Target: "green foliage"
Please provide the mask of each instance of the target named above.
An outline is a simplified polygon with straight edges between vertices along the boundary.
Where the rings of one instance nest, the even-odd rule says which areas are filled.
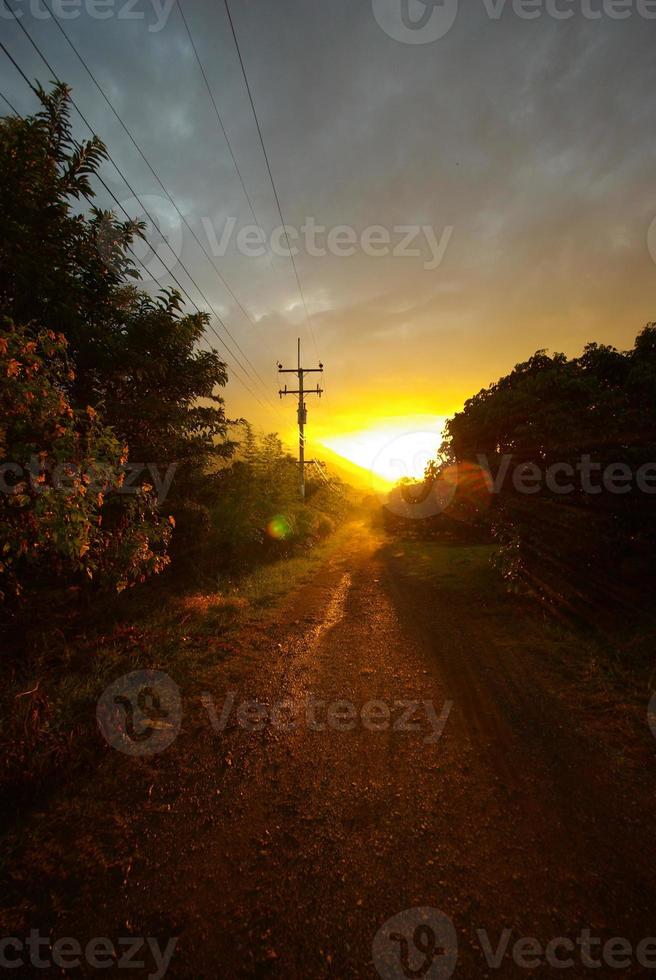
[[[544,474],[551,464],[563,463],[576,469],[587,455],[600,472],[612,464],[626,464],[635,475],[642,464],[656,461],[656,325],[649,323],[637,338],[633,349],[624,353],[606,345],[588,344],[578,359],[540,351],[490,387],[478,393],[448,422],[442,452],[448,463],[473,466],[482,455],[495,478],[506,455],[512,457],[512,469],[531,462]],[[501,567],[514,587],[527,587],[544,598],[576,608],[635,600],[635,590],[649,587],[655,571],[656,522],[652,497],[636,488],[625,494],[591,493],[576,479],[573,492],[560,496],[545,487],[533,495],[522,495],[508,478],[492,499],[490,524],[501,545]]]
[[[529,459],[565,452],[581,453],[592,447],[609,446],[618,447],[653,440],[656,429],[656,326],[650,323],[637,338],[633,350],[625,353],[608,346],[588,344],[580,358],[568,359],[562,354],[549,355],[540,350],[525,363],[518,364],[511,373],[467,401],[462,412],[448,422],[443,449],[452,460],[473,460],[478,453],[494,455],[509,453]]]
[[[168,290],[154,298],[133,284],[139,278],[128,249],[143,227],[92,206],[95,179],[107,153],[99,139],[76,142],[69,122],[70,91],[60,83],[49,93],[39,89],[42,110],[30,119],[6,118],[0,121],[0,316],[23,326],[7,328],[22,355],[45,357],[45,345],[58,345],[47,373],[47,385],[32,390],[34,423],[29,439],[31,452],[55,464],[61,459],[87,470],[95,464],[113,466],[129,450],[130,462],[156,465],[162,473],[173,463],[178,467],[169,503],[184,519],[192,512],[197,521],[181,520],[189,529],[209,520],[209,484],[204,475],[214,462],[231,456],[221,389],[227,382],[226,368],[216,351],[200,348],[209,318],[204,314],[185,315],[179,294]],[[150,491],[144,486],[140,495],[105,502],[102,534],[92,504],[81,491],[59,498],[53,486],[22,506],[22,494],[12,495],[13,533],[18,536],[21,523],[34,526],[5,552],[31,566],[35,574],[48,568],[54,554],[71,568],[93,575],[111,571],[122,585],[160,568],[172,526],[158,519]],[[23,464],[25,452],[9,415],[4,458]],[[10,411],[16,411],[22,394],[14,389],[6,394]],[[52,442],[57,417],[64,431]],[[43,368],[34,366],[34,373],[45,377]],[[53,405],[61,397],[59,417]],[[66,339],[66,361],[60,339]]]
[[[0,179],[4,188],[0,210],[0,312],[17,322],[64,334],[77,375],[70,394],[76,405],[102,405],[106,419],[120,438],[129,442],[131,459],[163,465],[174,461],[192,469],[205,467],[210,459],[230,455],[223,401],[216,392],[227,382],[226,368],[216,351],[199,349],[209,317],[205,314],[184,315],[180,294],[166,290],[155,298],[131,285],[138,276],[128,247],[143,229],[137,222],[121,222],[112,213],[92,207],[80,213],[80,204],[94,197],[93,180],[107,154],[104,145],[96,138],[80,144],[73,138],[69,118],[69,89],[58,84],[50,94],[40,91],[42,111],[28,120],[9,118],[0,121]]]
[[[244,435],[233,464],[220,472],[216,507],[213,512],[211,541],[213,554],[229,566],[238,563],[251,564],[255,561],[285,553],[298,544],[311,543],[330,533],[347,505],[346,496],[321,487],[317,481],[309,479],[307,483],[307,505],[303,506],[299,499],[298,462],[286,451],[277,435],[270,434],[257,438],[249,425],[244,424]]]
[[[83,364],[105,324],[111,320],[116,291],[128,276],[137,277],[126,250],[138,226],[119,222],[110,214],[94,209],[87,215],[78,211],[81,201],[94,197],[92,178],[107,155],[104,145],[96,138],[81,144],[73,139],[69,118],[69,91],[64,85],[57,85],[49,95],[40,88],[41,112],[26,120],[10,117],[0,120],[0,174],[3,190],[0,206],[0,309],[18,323],[36,322],[42,328],[64,333],[74,357],[84,353]]]
[[[199,349],[208,322],[204,314],[182,316],[179,296],[172,294],[154,300],[145,293],[129,290],[124,293],[125,306],[111,338],[111,349],[95,359],[97,373],[104,376],[103,401],[112,424],[128,439],[132,456],[140,460],[174,460],[184,465],[205,466],[212,460],[230,455],[233,447],[225,440],[227,429],[222,399],[215,391],[227,383],[226,368],[214,351]]]
[[[172,526],[157,514],[153,494],[142,489],[130,496],[115,497],[122,484],[126,449],[90,405],[86,410],[74,410],[61,383],[75,378],[66,354],[66,340],[50,331],[28,332],[5,320],[0,331],[0,587],[0,595],[21,593],[24,581],[40,568],[55,576],[77,573],[114,582],[123,587],[163,568],[167,564],[166,549]]]

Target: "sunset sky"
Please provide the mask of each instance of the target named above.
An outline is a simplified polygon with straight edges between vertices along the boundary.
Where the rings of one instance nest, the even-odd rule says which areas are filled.
[[[207,249],[213,251],[231,217],[238,221],[226,255],[213,258],[256,326],[240,312],[186,228],[179,229],[174,211],[57,28],[19,0],[23,21],[139,193],[160,199],[150,202],[186,265],[266,384],[256,383],[261,405],[234,378],[226,391],[228,412],[294,439],[295,407],[291,398],[279,403],[276,359],[292,367],[300,334],[307,363],[325,362],[325,400],[309,399],[309,442],[355,456],[379,453],[380,432],[431,431],[470,396],[543,346],[575,354],[591,339],[625,348],[656,311],[656,268],[648,247],[649,228],[656,215],[656,66],[652,35],[634,9],[626,20],[588,19],[579,12],[568,20],[518,18],[509,5],[498,19],[489,18],[483,1],[466,0],[447,35],[427,44],[402,44],[379,27],[370,1],[232,0],[235,22],[285,219],[299,229],[309,218],[322,227],[350,226],[359,240],[352,255],[311,256],[302,248],[295,260],[313,325],[309,330],[289,259],[241,256],[235,247],[236,231],[253,220],[177,7],[172,7],[160,31],[157,10],[143,0],[133,10],[144,17],[95,20],[85,10],[62,23]],[[185,0],[185,13],[258,218],[268,235],[280,223],[223,4]],[[363,255],[359,237],[369,226],[382,226],[397,244],[396,226],[428,226],[446,249],[436,268],[424,236],[419,257]],[[46,84],[50,76],[5,10],[0,29],[26,73]],[[0,54],[0,88],[22,114],[33,110],[36,102],[10,63]],[[108,163],[102,172],[121,202],[132,197]],[[179,266],[175,272],[201,307],[205,305]],[[378,436],[362,441],[361,430],[378,430]],[[139,217],[139,205],[132,200],[127,210]]]

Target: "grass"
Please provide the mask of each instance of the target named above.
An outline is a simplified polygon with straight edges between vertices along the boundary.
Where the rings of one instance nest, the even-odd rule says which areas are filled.
[[[25,655],[3,662],[0,692],[0,787],[7,802],[14,793],[25,800],[55,784],[74,767],[89,762],[100,747],[95,734],[95,705],[104,688],[122,674],[147,667],[168,672],[184,690],[200,684],[207,673],[231,657],[231,680],[236,682],[240,671],[248,669],[256,653],[241,650],[239,657],[232,657],[241,627],[250,622],[265,623],[295,590],[339,547],[348,531],[343,529],[300,556],[281,559],[237,577],[218,579],[215,589],[182,593],[173,590],[165,581],[156,581],[116,598],[99,599],[96,605],[69,613],[55,628],[46,631],[36,625],[32,630]],[[55,609],[54,594],[49,607]]]
[[[239,593],[255,612],[262,614],[263,610],[271,607],[305,581],[315,568],[331,553],[335,550],[342,535],[335,535],[330,541],[315,551],[303,556],[298,556],[266,566],[258,568],[244,578],[240,584]]]
[[[548,613],[533,600],[509,594],[493,563],[497,548],[490,544],[459,545],[432,540],[397,539],[388,546],[388,553],[405,576],[431,583],[442,591],[471,602],[484,611],[488,627],[503,644],[517,647],[518,654],[530,652],[561,669],[604,699],[613,693],[642,707],[656,688],[656,675],[653,653],[656,636],[653,622],[637,616],[633,621],[623,620],[612,629],[576,624],[570,619],[558,619],[553,612]]]
[[[492,565],[492,559],[496,552],[496,546],[487,544],[465,545],[455,545],[432,541],[420,541],[414,540],[403,541],[401,549],[390,546],[390,552],[393,558],[398,555],[406,575],[438,584],[442,590],[450,590],[462,593],[479,593],[483,590],[490,593],[502,595],[504,586]]]
[[[534,686],[560,706],[571,730],[602,752],[618,773],[640,769],[653,757],[653,742],[648,723],[648,706],[656,685],[653,650],[655,635],[653,619],[643,616],[617,618],[609,625],[575,623],[571,618],[557,618],[555,610],[546,608],[531,597],[509,593],[493,562],[496,547],[483,544],[463,544],[395,538],[387,546],[390,565],[403,579],[416,581],[416,592],[426,610],[430,610],[432,593],[451,614],[451,625],[461,623],[466,636],[479,637],[491,648],[490,663],[499,663],[518,682]]]

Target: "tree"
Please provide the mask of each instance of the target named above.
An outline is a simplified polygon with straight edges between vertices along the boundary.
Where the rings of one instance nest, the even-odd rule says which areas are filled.
[[[126,250],[139,226],[122,222],[92,206],[86,214],[75,209],[94,198],[92,178],[107,155],[103,143],[95,137],[81,145],[73,138],[69,119],[69,89],[58,83],[50,94],[38,88],[42,110],[27,120],[8,116],[0,121],[0,173],[3,189],[0,210],[0,308],[17,323],[39,323],[39,329],[53,329],[66,335],[71,353],[86,370],[92,347],[102,340],[103,328],[111,321],[117,289],[129,278],[138,277]]]
[[[566,465],[575,474],[584,457],[588,457],[599,474],[612,464],[624,464],[633,474],[656,459],[656,326],[649,323],[636,339],[633,349],[622,353],[609,345],[588,344],[578,359],[540,351],[503,378],[476,394],[447,424],[442,451],[448,463],[463,471],[482,462],[498,477],[504,456],[511,456],[513,470],[522,464],[533,464],[544,474],[552,464]],[[652,497],[635,486],[628,493],[610,493],[601,485],[600,492],[591,494],[575,479],[573,492],[560,495],[544,485],[531,496],[521,494],[509,477],[492,497],[491,525],[501,544],[502,567],[510,579],[524,582],[535,592],[577,607],[590,601],[601,603],[627,599],[624,584],[630,580],[632,589],[651,583],[655,570],[656,520]],[[434,477],[440,473],[437,464],[431,468]]]
[[[98,137],[81,143],[74,138],[69,118],[70,96],[68,87],[58,83],[50,93],[38,88],[41,110],[31,118],[0,119],[0,315],[8,325],[7,350],[18,342],[22,351],[44,352],[44,338],[58,337],[47,385],[33,390],[34,410],[46,417],[50,408],[39,400],[58,396],[73,415],[64,444],[71,464],[90,466],[96,461],[112,463],[129,453],[129,462],[155,465],[164,473],[175,463],[177,473],[169,503],[190,533],[200,520],[208,521],[213,484],[204,474],[232,452],[220,390],[227,382],[226,368],[215,349],[201,348],[209,318],[205,313],[185,314],[179,293],[167,289],[154,297],[137,287],[138,274],[129,247],[143,233],[143,226],[93,206],[95,178],[108,153]],[[35,517],[34,535],[44,537],[34,554],[49,562],[53,555],[77,557],[79,568],[95,573],[96,516],[113,529],[113,537],[103,536],[107,562],[115,571],[123,561],[122,583],[163,566],[159,553],[169,540],[171,526],[162,527],[154,514],[145,474],[140,496],[110,495],[101,516],[79,497],[80,519],[71,517],[72,500],[61,501],[61,521],[55,514],[52,487],[20,511],[13,496],[10,513],[28,521]],[[59,459],[64,448],[48,444],[48,430],[35,425],[29,450]],[[5,461],[26,465],[12,433],[5,447]],[[93,438],[75,427],[94,412]],[[58,526],[46,529],[45,498],[52,501],[46,517]],[[65,371],[61,356],[65,344],[68,366]]]
[[[4,320],[0,334],[0,592],[0,598],[20,594],[28,581],[45,572],[51,577],[79,573],[86,577],[112,581],[121,588],[163,569],[169,561],[165,551],[172,531],[171,523],[157,513],[153,492],[139,487],[121,497],[121,506],[117,508],[116,497],[122,490],[126,449],[93,409],[74,410],[62,386],[62,379],[74,381],[63,336],[47,330],[35,334]]]
[[[231,455],[223,403],[217,392],[227,381],[226,367],[215,350],[199,348],[209,319],[205,313],[185,315],[179,293],[165,290],[155,298],[134,286],[138,274],[128,249],[144,226],[118,220],[114,214],[93,207],[93,180],[108,153],[97,137],[80,144],[74,139],[69,118],[70,98],[68,87],[58,83],[50,94],[38,89],[43,109],[35,116],[25,120],[8,117],[0,122],[0,178],[4,191],[0,205],[0,312],[20,324],[64,334],[76,372],[68,390],[74,405],[100,407],[118,436],[128,442],[132,458],[164,464],[174,462],[202,469],[211,458]]]

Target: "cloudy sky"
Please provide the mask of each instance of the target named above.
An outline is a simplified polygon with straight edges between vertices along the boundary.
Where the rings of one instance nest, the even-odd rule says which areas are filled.
[[[38,0],[10,0],[59,76],[73,86],[75,98],[170,241],[176,255],[160,245],[161,254],[200,307],[207,305],[177,261],[177,255],[239,344],[257,402],[234,375],[227,393],[229,413],[291,434],[295,406],[277,399],[276,358],[293,363],[299,334],[307,362],[325,361],[327,398],[310,409],[310,435],[319,441],[399,419],[399,424],[451,414],[468,397],[543,346],[575,355],[591,339],[625,348],[656,311],[656,268],[647,243],[656,211],[656,19],[656,4],[627,0],[533,0],[522,7],[498,0],[446,0],[434,7],[407,0],[231,0],[233,16],[285,220],[289,226],[310,321],[308,325],[290,260],[274,240],[280,221],[222,0],[184,0],[184,11],[252,204],[251,212],[177,6],[148,0],[67,0],[60,21],[213,260],[210,264]],[[48,82],[48,71],[4,9],[0,27],[3,40],[30,77]],[[0,53],[0,89],[20,112],[31,112],[35,101],[9,62]],[[102,172],[131,215],[144,213],[110,164]],[[244,227],[258,223],[264,230],[265,248],[254,238],[243,240]],[[308,245],[307,221],[323,229]],[[218,267],[243,309],[239,308],[215,271]]]

